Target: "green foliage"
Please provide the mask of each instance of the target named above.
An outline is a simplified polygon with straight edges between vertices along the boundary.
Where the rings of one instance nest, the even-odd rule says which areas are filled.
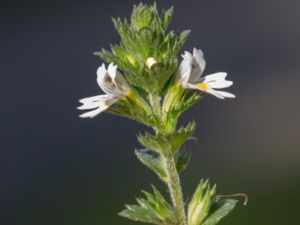
[[[201,180],[193,196],[193,197],[188,206],[188,224],[191,225],[199,225],[202,223],[209,213],[210,208],[214,198],[216,190],[216,186],[211,187],[208,180],[204,181],[205,180]]]
[[[165,164],[165,159],[161,154],[151,150],[147,149],[142,149],[138,150],[135,150],[135,153],[138,159],[145,165],[155,172],[162,181],[167,182],[167,178]]]
[[[156,3],[152,6],[145,5],[141,3],[139,5],[135,6],[134,7],[131,17],[131,23],[134,29],[138,31],[146,27],[146,28],[150,28],[153,30],[160,30],[163,32],[166,30],[171,20],[173,12],[173,7],[166,11],[163,11],[161,17],[160,16],[157,10]]]
[[[232,199],[226,198],[228,199],[220,199],[216,194],[216,185],[211,187],[208,180],[201,180],[193,196],[193,197],[188,206],[188,225],[215,225],[221,221],[225,217],[233,210],[238,202],[238,200]]]
[[[131,85],[144,89],[148,92],[155,93],[162,93],[163,88],[172,75],[174,76],[177,68],[177,60],[176,55],[185,42],[189,34],[189,31],[184,31],[180,33],[176,33],[172,31],[166,34],[167,29],[172,17],[173,8],[159,13],[157,9],[156,4],[152,5],[148,5],[141,3],[134,7],[130,22],[126,19],[117,18],[113,20],[114,25],[121,38],[120,44],[112,45],[110,51],[103,49],[95,54],[99,56],[106,61],[115,64],[125,72],[126,78]],[[157,62],[156,66],[152,68],[147,68],[146,64],[147,58],[153,57]]]
[[[186,127],[182,127],[177,131],[176,131],[170,135],[168,135],[168,140],[171,144],[172,142],[172,148],[173,152],[175,152],[179,150],[186,141],[190,138],[191,138],[194,133],[196,126],[195,122],[191,121]]]
[[[233,210],[238,202],[238,200],[232,199],[223,199],[221,200],[214,200],[216,201],[212,204],[209,215],[202,225],[215,225],[217,224],[226,216]]]
[[[200,100],[205,96],[205,93],[194,92],[186,89],[181,86],[180,84],[176,83],[174,83],[168,90],[164,99],[163,103],[162,110],[166,114],[163,114],[163,120],[167,126],[172,126],[176,125],[177,120],[181,114]]]
[[[190,122],[186,127],[182,127],[178,130],[173,132],[173,133],[165,135],[159,133],[155,135],[153,135],[147,132],[138,135],[138,141],[145,147],[152,150],[162,154],[163,156],[173,155],[177,152],[188,139],[191,138],[195,130],[195,124],[194,122]]]
[[[167,183],[167,177],[166,162],[166,158],[161,154],[157,152],[153,151],[149,149],[137,149],[136,148],[135,153],[140,162],[147,166],[149,168],[154,171],[163,182]],[[179,151],[177,151],[174,157],[175,158],[176,168],[178,172],[179,173],[180,173],[186,169],[189,163],[191,157],[190,153],[185,149],[187,148],[183,148]]]
[[[141,144],[145,147],[163,155],[170,155],[172,152],[172,143],[169,143],[167,138],[164,136],[160,134],[153,135],[147,132],[144,133],[146,134],[139,134],[137,138],[140,143]]]
[[[132,89],[131,94],[131,95],[117,102],[110,107],[107,111],[109,113],[125,117],[139,122],[151,127],[154,125],[155,119],[153,116],[151,108],[147,102],[142,98],[140,96],[138,92],[133,90]]]
[[[177,151],[174,158],[175,158],[176,168],[178,172],[179,173],[183,172],[187,167],[191,159],[191,154],[184,146],[180,149],[182,150]]]
[[[177,224],[176,220],[173,219],[175,218],[172,208],[168,202],[164,198],[156,188],[152,184],[153,194],[147,193],[149,192],[143,191],[146,198],[137,198],[136,200],[138,204],[136,205],[126,205],[126,209],[120,212],[119,215],[132,220],[137,221],[156,224],[163,225]]]

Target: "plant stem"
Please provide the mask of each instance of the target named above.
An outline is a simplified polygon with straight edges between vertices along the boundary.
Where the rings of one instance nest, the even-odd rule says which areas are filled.
[[[182,190],[180,182],[180,179],[177,171],[176,166],[174,159],[172,155],[171,155],[166,158],[166,163],[168,182],[168,186],[170,193],[173,206],[174,209],[177,217],[178,225],[187,225],[186,215],[184,205]]]

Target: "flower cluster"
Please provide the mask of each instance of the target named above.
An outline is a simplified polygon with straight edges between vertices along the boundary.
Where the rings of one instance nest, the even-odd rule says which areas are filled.
[[[182,113],[201,100],[205,95],[210,94],[220,99],[235,98],[234,94],[221,90],[229,87],[234,83],[226,79],[227,73],[220,72],[205,76],[203,74],[206,64],[202,51],[194,48],[192,52],[185,51],[182,55],[182,59],[179,63],[177,56],[189,35],[189,31],[177,32],[166,30],[172,18],[173,8],[159,13],[155,4],[151,5],[140,4],[134,7],[130,22],[126,19],[113,19],[114,25],[121,38],[120,44],[112,45],[110,51],[105,49],[95,53],[110,65],[106,68],[104,63],[97,69],[97,83],[104,94],[97,95],[79,100],[81,104],[77,109],[86,111],[79,117],[86,118],[92,118],[105,111],[112,114],[129,118],[141,123],[153,129],[154,133],[145,132],[138,135],[138,141],[144,147],[135,151],[137,157],[139,161],[155,172],[161,180],[169,189],[171,205],[153,185],[153,194],[144,191],[145,198],[138,198],[136,205],[126,205],[126,209],[120,212],[121,216],[137,221],[163,225],[215,225],[235,207],[237,200],[227,198],[222,200],[216,193],[216,186],[211,186],[208,181],[201,181],[187,207],[185,206],[179,177],[179,173],[186,169],[191,157],[184,144],[193,137],[196,125],[193,121],[185,126],[177,128],[177,123]]]
[[[231,93],[218,90],[218,89],[230,87],[234,82],[226,80],[227,73],[223,72],[220,72],[202,77],[203,72],[206,66],[206,62],[203,56],[203,52],[194,48],[192,54],[186,50],[182,56],[183,59],[179,66],[177,73],[177,82],[187,89],[197,90],[201,92],[205,92],[211,94],[220,99],[229,98],[233,98],[236,96]],[[115,66],[111,63],[106,71],[105,65],[103,63],[97,71],[97,80],[98,84],[105,94],[82,99],[80,101],[83,105],[77,108],[81,110],[87,110],[91,109],[93,110],[79,116],[83,118],[87,117],[91,118],[106,110],[112,105],[118,101],[123,99],[130,95],[130,88],[126,80],[123,76],[122,73],[117,70],[117,66]],[[147,59],[146,65],[150,70],[152,66],[158,63],[153,57]]]

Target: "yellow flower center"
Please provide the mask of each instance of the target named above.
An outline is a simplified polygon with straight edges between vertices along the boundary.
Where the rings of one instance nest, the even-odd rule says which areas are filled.
[[[206,83],[200,83],[198,84],[197,85],[197,86],[205,90],[209,87],[208,86]]]

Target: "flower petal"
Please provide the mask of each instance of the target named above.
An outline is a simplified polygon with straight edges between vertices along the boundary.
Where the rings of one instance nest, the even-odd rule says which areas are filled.
[[[115,92],[116,94],[123,95],[127,93],[129,89],[129,86],[127,82],[123,76],[122,73],[117,70],[117,66],[115,66],[112,64],[110,64],[108,68],[108,71],[111,77],[113,82],[117,88],[116,92]]]
[[[205,71],[206,62],[204,58],[204,55],[202,50],[194,48],[193,51],[193,55],[200,67],[203,73],[204,69]]]
[[[236,96],[231,93],[223,91],[215,90],[214,89],[210,87],[206,88],[201,88],[203,87],[194,84],[188,83],[187,83],[185,87],[190,89],[199,90],[203,92],[205,92],[215,96],[216,97],[220,99],[231,98],[236,98],[234,97]]]
[[[77,108],[81,110],[90,109],[98,108],[101,103],[101,101],[105,101],[109,98],[108,95],[100,95],[96,96],[86,98],[82,99],[81,99],[78,101],[82,103],[82,105],[78,107]]]
[[[209,88],[205,91],[208,93],[215,96],[216,97],[220,99],[225,99],[225,97],[220,93],[218,93],[220,92],[211,88]]]
[[[237,97],[233,94],[228,92],[222,91],[218,91],[220,90],[216,91],[223,96],[227,98],[234,98]]]
[[[185,61],[186,71],[189,69],[188,82],[191,83],[199,83],[202,78],[201,77],[205,68],[205,65],[206,63],[203,56],[203,52],[194,48],[193,51],[193,56],[191,53],[187,52],[183,55],[184,60],[183,61],[183,65]]]
[[[82,114],[78,117],[83,118],[92,118],[96,116],[107,109],[109,107],[105,108],[100,108],[100,107],[96,109]]]
[[[218,98],[223,99],[225,98],[215,90],[211,88],[203,88],[200,86],[196,86],[198,85],[188,83],[187,86],[188,88],[196,90],[200,90],[200,91],[208,93],[213,95]]]
[[[111,74],[106,70],[105,65],[106,64],[101,64],[103,65],[99,67],[97,71],[97,80],[98,84],[103,91],[107,94],[115,95],[115,90],[116,89],[115,85],[112,80]],[[110,64],[108,69],[111,71],[113,71],[112,64]]]
[[[79,116],[82,118],[92,118],[109,108],[110,106],[119,100],[119,98],[107,98],[105,99],[101,99],[98,103],[97,101],[98,107],[98,108],[94,110],[84,113]]]
[[[191,53],[186,51],[185,51],[183,55],[182,56],[183,59],[180,64],[178,70],[177,74],[179,82],[182,83],[187,83],[189,81],[192,69],[193,57]]]
[[[210,81],[220,80],[220,79],[224,80],[227,75],[227,73],[225,72],[220,72],[216,73],[208,75],[205,76],[205,80]]]
[[[225,80],[225,78],[227,75],[227,73],[221,72],[219,73],[217,73],[205,76],[203,82],[207,84],[212,88],[218,89],[221,88],[226,88],[232,86],[233,82],[231,81]]]

